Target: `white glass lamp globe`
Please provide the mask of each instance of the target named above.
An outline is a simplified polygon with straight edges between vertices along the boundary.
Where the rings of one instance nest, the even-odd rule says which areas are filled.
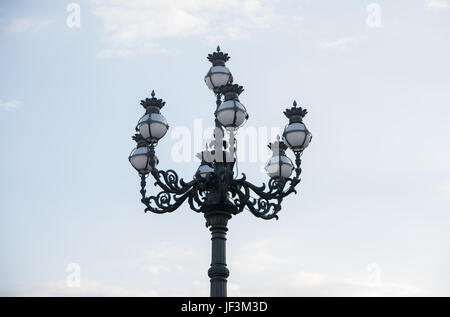
[[[214,90],[221,87],[226,85],[231,82],[232,78],[231,72],[230,71],[227,67],[223,66],[212,66],[208,72],[205,77],[205,82],[208,88],[212,90]]]
[[[230,58],[227,53],[220,52],[220,47],[217,47],[217,50],[211,54],[208,55],[208,60],[212,63],[212,67],[209,70],[205,77],[205,82],[208,88],[216,92],[217,92],[219,88],[228,84],[233,81],[232,75],[229,69],[224,65]]]
[[[289,178],[294,168],[293,164],[289,157],[285,156],[285,151],[287,148],[283,141],[279,141],[279,136],[276,142],[269,144],[269,148],[273,151],[273,155],[268,161],[265,167],[267,174],[272,178]]]
[[[285,155],[281,155],[279,156],[274,156],[270,158],[265,167],[265,169],[270,178],[275,178],[273,177],[289,178],[292,173],[293,169],[294,169],[292,161],[286,156]]]
[[[169,127],[166,119],[160,112],[161,108],[165,105],[164,101],[155,97],[155,93],[156,92],[152,91],[151,98],[146,98],[145,100],[141,100],[141,104],[145,109],[146,111],[144,115],[138,122],[136,129],[144,139],[148,142],[152,144],[156,143],[166,134]]]
[[[141,118],[138,123],[137,128],[144,139],[151,143],[155,143],[159,141],[167,132],[169,126],[168,125],[167,121],[163,115],[159,113],[148,113]]]
[[[239,96],[242,92],[244,90],[243,87],[236,84],[229,84],[221,88],[220,92],[224,95],[224,101],[217,108],[215,113],[217,121],[225,128],[238,128],[243,125],[248,118],[248,114],[246,109],[243,104],[239,100]]]
[[[300,122],[295,122],[287,125],[284,130],[283,135],[283,139],[286,144],[294,151],[303,151],[309,144],[312,138],[312,134],[309,132],[304,123]]]
[[[148,146],[138,146],[138,147],[134,149],[131,153],[129,157],[129,160],[132,166],[141,174],[147,174],[151,172],[152,170],[152,162],[154,159],[155,163],[155,166],[158,162],[158,160],[156,156],[152,156],[150,149]]]
[[[301,107],[297,107],[297,102],[294,100],[293,105],[290,109],[286,109],[284,113],[289,120],[289,124],[285,128],[283,134],[283,139],[289,148],[295,152],[302,152],[309,144],[312,138],[312,135],[306,127],[303,121],[304,116],[307,114],[307,110]]]
[[[199,177],[205,178],[209,175],[214,172],[214,168],[210,165],[213,161],[213,157],[211,153],[212,152],[207,149],[201,152],[196,154],[196,157],[200,159],[201,161],[200,165],[197,170],[196,175],[201,176]]]
[[[246,109],[238,100],[227,100],[220,105],[216,111],[216,117],[220,124],[226,128],[237,128],[243,125],[248,116]]]

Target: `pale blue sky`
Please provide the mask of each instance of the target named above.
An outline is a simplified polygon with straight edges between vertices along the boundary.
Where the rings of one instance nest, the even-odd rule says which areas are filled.
[[[175,163],[170,152],[177,140],[170,137],[176,127],[194,128],[194,119],[203,119],[205,125],[212,123],[215,99],[202,80],[210,65],[205,57],[219,45],[232,56],[228,64],[236,82],[245,86],[241,99],[251,116],[246,126],[261,128],[282,127],[287,123],[281,112],[296,99],[310,111],[305,120],[315,137],[303,157],[303,173],[298,195],[286,199],[278,221],[264,221],[244,212],[231,220],[228,244],[229,295],[450,295],[450,58],[450,0],[379,1],[381,28],[368,27],[367,1],[269,1],[259,0],[77,1],[81,9],[81,28],[69,28],[66,24],[68,2],[0,1],[0,282],[0,295],[208,295],[207,271],[210,260],[210,237],[202,216],[184,207],[169,215],[144,214],[139,198],[139,180],[126,158],[134,145],[130,138],[137,121],[143,113],[139,100],[149,96],[152,89],[168,103],[162,110],[172,129],[157,147],[161,168],[175,168],[183,178],[190,178],[199,163]],[[66,287],[66,266],[73,261],[81,266],[81,288]],[[260,171],[260,163],[242,163],[238,165],[256,184],[268,179]],[[370,263],[375,263],[380,277],[378,285],[368,284]]]

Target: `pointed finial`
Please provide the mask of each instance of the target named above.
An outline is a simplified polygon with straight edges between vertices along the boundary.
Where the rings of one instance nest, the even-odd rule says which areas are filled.
[[[278,134],[276,138],[277,138],[277,141],[280,141],[280,135]]]
[[[141,100],[140,104],[146,109],[152,109],[156,107],[156,108],[161,109],[165,104],[165,102],[161,99],[157,99],[155,96],[155,92],[153,89],[151,93],[151,98],[146,98],[143,100]]]
[[[207,59],[215,66],[224,66],[224,63],[228,61],[230,58],[227,53],[222,53],[224,52],[220,51],[220,46],[217,46],[216,51],[210,54],[208,54]]]
[[[288,118],[290,123],[297,122],[302,122],[302,118],[307,114],[307,109],[300,107],[297,106],[297,102],[295,99],[293,102],[293,107],[290,108],[285,110],[284,113],[287,118]]]

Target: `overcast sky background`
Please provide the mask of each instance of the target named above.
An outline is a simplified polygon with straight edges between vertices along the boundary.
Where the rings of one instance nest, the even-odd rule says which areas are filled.
[[[202,80],[210,65],[205,56],[219,45],[232,56],[228,64],[234,79],[246,89],[240,98],[251,116],[245,125],[266,131],[287,124],[282,112],[295,99],[310,112],[304,120],[315,137],[303,156],[300,194],[286,198],[278,221],[265,221],[245,212],[230,220],[228,240],[229,296],[374,295],[450,295],[450,0],[379,1],[367,11],[370,1],[158,0],[77,1],[81,9],[81,27],[67,27],[67,1],[1,1],[0,11],[0,295],[112,295],[205,296],[209,295],[210,234],[201,215],[190,211],[186,205],[170,215],[145,214],[139,195],[139,178],[126,159],[134,145],[130,137],[143,110],[138,101],[149,96],[152,89],[167,102],[162,111],[172,128],[156,148],[161,168],[174,168],[187,180],[198,166],[198,161],[178,162],[171,152],[179,141],[173,133],[182,126],[193,132],[188,138],[194,142],[194,121],[202,118],[204,127],[212,124],[215,99]],[[239,167],[256,185],[268,179],[260,170],[265,158],[256,162],[240,161]],[[68,264],[77,262],[81,269],[81,287],[67,287]]]

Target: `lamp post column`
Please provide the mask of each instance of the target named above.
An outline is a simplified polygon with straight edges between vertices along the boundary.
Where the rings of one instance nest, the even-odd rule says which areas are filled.
[[[206,225],[208,226],[211,232],[212,249],[211,266],[208,271],[208,275],[210,278],[210,297],[227,297],[227,279],[229,275],[229,271],[226,264],[226,234],[228,230],[227,226],[228,220],[232,217],[229,212],[217,210],[212,210],[205,213],[205,217],[207,221]]]

